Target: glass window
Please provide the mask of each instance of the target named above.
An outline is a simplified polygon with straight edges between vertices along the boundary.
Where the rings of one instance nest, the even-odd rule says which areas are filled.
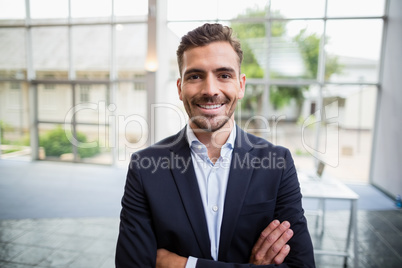
[[[110,26],[98,25],[96,26],[77,26],[73,28],[73,57],[74,67],[76,71],[76,77],[79,79],[91,79],[104,80],[109,79],[110,61],[110,44],[111,30]]]
[[[275,79],[316,79],[317,77],[319,53],[320,51],[320,43],[323,31],[323,25],[322,21],[276,21],[272,21],[270,45],[267,51],[269,54],[269,62],[270,78]]]
[[[88,124],[104,123],[107,117],[108,112],[107,107],[109,103],[108,98],[108,86],[103,84],[83,84],[76,87],[75,116],[76,121],[80,123],[90,123]]]
[[[82,103],[89,102],[90,100],[90,85],[81,85],[80,88],[80,103]]]
[[[197,21],[195,22],[169,22],[167,26],[170,32],[174,35],[174,39],[172,43],[175,47],[173,49],[169,49],[175,52],[180,41],[182,36],[186,34],[190,31],[202,25],[208,21]]]
[[[26,76],[26,61],[25,38],[25,29],[21,28],[0,28],[0,78],[17,79],[24,79]]]
[[[19,82],[11,82],[10,85],[10,89],[16,90],[20,90],[21,88],[21,83]]]
[[[38,120],[41,121],[64,122],[66,120],[72,120],[72,116],[68,117],[69,112],[72,107],[72,86],[67,84],[53,84],[53,87],[46,87],[45,84],[40,84],[37,86],[38,92]]]
[[[12,128],[29,131],[29,120],[27,104],[29,99],[29,91],[26,84],[19,81],[27,78],[27,59],[32,59],[34,79],[46,82],[36,84],[38,109],[36,112],[41,143],[40,159],[48,158],[76,161],[104,163],[112,163],[112,157],[106,141],[110,132],[114,131],[114,125],[110,130],[107,120],[116,108],[116,104],[110,104],[111,96],[118,98],[109,88],[110,69],[117,70],[118,79],[126,80],[131,93],[139,98],[135,97],[136,106],[134,110],[139,114],[146,114],[146,87],[144,75],[145,59],[147,52],[147,28],[148,0],[133,1],[127,0],[64,0],[57,1],[47,0],[0,0],[0,26],[7,26],[0,29],[0,79],[16,79],[16,82],[0,83],[0,121],[14,122]],[[59,152],[51,152],[49,145],[45,150],[42,144],[44,138],[53,132],[60,136],[60,131],[65,132],[64,128],[77,125],[78,130],[87,135],[88,141],[99,141],[99,147],[105,147],[90,158],[97,156],[97,160],[88,160],[88,156],[73,153],[71,142],[62,137],[53,139],[57,142],[64,142],[62,146],[69,147]],[[70,79],[70,69],[73,73],[72,78],[79,80],[97,80],[93,83],[73,85],[59,81]],[[67,24],[70,14],[73,20],[71,27],[57,26]],[[24,21],[27,9],[30,11],[28,25]],[[112,30],[116,30],[116,40],[112,40]],[[116,60],[111,67],[112,55],[116,55]],[[111,15],[115,15],[116,24],[112,24]],[[112,41],[115,41],[114,51],[111,50]],[[25,8],[25,3],[29,3],[28,9]],[[32,40],[24,39],[32,36]]]
[[[112,13],[112,4],[111,0],[70,0],[71,2],[71,14],[73,18],[99,17],[110,17]]]
[[[328,0],[328,8],[327,15],[330,17],[353,17],[374,16],[383,16],[385,9],[385,0]]]
[[[0,19],[24,19],[26,15],[25,8],[25,0],[1,0],[0,3]]]
[[[53,124],[41,123],[38,125],[39,133],[39,158],[41,159],[63,161],[78,161],[92,163],[111,164],[111,156],[110,149],[104,144],[107,140],[109,129],[105,127],[105,132],[100,132],[98,126],[84,126],[78,125],[75,132],[71,124]],[[73,150],[75,146],[77,150]]]
[[[114,111],[114,116],[109,117],[109,123],[113,125],[112,120],[116,126],[116,132],[113,146],[117,148],[118,157],[117,161],[118,165],[127,166],[131,154],[136,151],[145,147],[148,140],[148,133],[147,112],[151,108],[147,106],[147,94],[145,90],[135,90],[133,83],[125,82],[118,83],[116,104],[114,106],[111,104],[110,109],[114,107],[113,113]]]
[[[147,24],[123,24],[116,26],[116,61],[118,74],[119,78],[124,79],[133,78],[139,72],[143,72],[145,65],[147,50]]]
[[[97,126],[91,125],[77,125],[77,141],[72,142],[77,146],[77,151],[78,157],[80,161],[85,163],[104,164],[112,164],[112,155],[110,145],[110,140],[109,140],[112,129],[107,125],[101,123]]]
[[[216,20],[218,17],[218,8],[216,0],[205,0],[201,2],[197,0],[189,0],[185,1],[179,0],[168,0],[167,5],[167,19],[170,21],[175,21],[198,20]]]
[[[143,73],[139,72],[139,73],[134,74],[134,79],[137,80],[133,83],[134,89],[135,90],[146,90],[146,77],[145,73]]]
[[[38,124],[39,140],[39,159],[53,160],[72,161],[74,160],[73,150],[72,145],[69,140],[66,134],[62,124],[50,124],[41,123]]]
[[[262,115],[262,104],[263,98],[262,100],[263,93],[265,86],[264,84],[256,84],[246,83],[246,88],[244,97],[239,102],[237,108],[237,113],[235,114],[239,117],[236,120],[243,126],[245,126],[247,120],[254,115]]]
[[[350,141],[350,128],[359,129],[356,133],[370,142],[371,136],[361,134],[372,124],[377,88],[367,86],[355,87],[326,85],[323,91],[318,85],[320,60],[325,59],[323,78],[325,83],[377,83],[378,79],[383,18],[371,18],[384,15],[385,0],[327,0],[292,0],[246,1],[233,5],[233,1],[220,0],[195,9],[192,0],[184,4],[171,0],[168,15],[168,29],[174,34],[168,51],[173,56],[181,37],[189,31],[209,21],[230,20],[230,25],[241,41],[244,54],[242,70],[248,77],[245,95],[237,107],[236,120],[242,127],[277,144],[287,146],[291,151],[297,167],[314,169],[316,158],[323,157],[334,176],[344,179],[348,172],[348,159],[341,156],[338,144],[342,144],[342,139]],[[370,146],[366,146],[364,152],[367,165],[370,154]],[[210,9],[207,16],[201,16],[200,8]],[[369,179],[367,174],[356,174],[357,178]],[[350,150],[347,145],[342,151],[347,154]],[[369,102],[368,107],[362,107],[362,102]],[[326,23],[325,44],[324,42],[324,24]],[[176,76],[170,75],[172,85]],[[349,20],[338,17],[354,17]],[[355,100],[359,98],[363,101],[359,104]],[[317,122],[324,115],[325,120]],[[325,20],[326,11],[329,18]],[[350,97],[339,97],[346,94]],[[172,63],[172,71],[176,68]]]
[[[68,7],[68,0],[60,0],[56,1],[52,0],[30,0],[30,10],[31,14],[30,14],[32,19],[36,19],[63,18],[67,18],[69,14],[68,13],[69,8]]]
[[[133,15],[135,17],[141,17],[145,19],[148,13],[148,0],[138,0],[134,1],[130,0],[114,0],[114,12],[115,16],[120,17],[125,17],[130,16],[132,19]]]
[[[20,89],[11,87],[10,88],[8,92],[7,105],[7,106],[12,109],[21,109],[22,107],[22,102],[21,104],[22,97],[22,93]]]
[[[238,1],[234,3],[233,0],[217,0],[217,17],[221,20],[229,20],[239,18],[258,18],[258,17],[262,18],[266,16],[267,0],[256,0],[242,1]]]
[[[268,47],[266,35],[266,27],[265,23],[239,23],[233,22],[231,26],[240,40],[242,45],[243,55],[242,72],[245,73],[248,78],[263,78],[265,74],[267,62],[267,57]]]
[[[310,18],[323,17],[325,9],[325,0],[302,0],[304,1],[296,0],[271,0],[271,7],[270,5],[271,12],[271,16],[274,18]]]
[[[374,83],[378,82],[378,76],[382,29],[382,20],[361,20],[342,20],[328,21],[327,26],[327,35],[328,39],[326,43],[326,68],[331,68],[330,64],[335,64],[331,67],[335,69],[335,73],[331,76],[325,79],[332,82],[367,82]]]
[[[69,69],[68,52],[68,31],[67,27],[34,27],[32,30],[32,35],[33,65],[37,78],[44,78],[51,71],[54,78],[58,78],[65,77]]]
[[[363,182],[367,182],[369,176],[372,139],[376,109],[377,87],[364,85],[358,86],[343,86],[327,85],[323,91],[323,97],[324,110],[332,105],[332,109],[337,109],[331,112],[326,111],[322,134],[320,138],[320,155],[330,163],[326,169],[330,174],[342,180],[350,180]],[[328,127],[334,129],[339,132],[332,136],[327,135],[325,131]],[[324,153],[326,148],[328,153]],[[328,154],[332,152],[333,156]],[[339,140],[335,140],[336,136]]]
[[[18,82],[14,82],[10,83],[6,82],[0,82],[0,133],[1,153],[0,158],[7,159],[18,157],[20,159],[26,158],[29,159],[30,151],[29,147],[30,143],[29,134],[29,128],[30,124],[28,110],[29,112],[28,99],[29,92],[26,83]]]

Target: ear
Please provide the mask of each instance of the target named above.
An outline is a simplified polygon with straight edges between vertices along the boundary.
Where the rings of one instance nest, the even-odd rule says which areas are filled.
[[[246,76],[245,74],[241,74],[239,79],[240,85],[238,99],[242,99],[244,97],[245,91],[246,80]]]
[[[178,78],[177,81],[177,87],[178,91],[179,99],[182,100],[182,96],[181,83],[181,78]]]

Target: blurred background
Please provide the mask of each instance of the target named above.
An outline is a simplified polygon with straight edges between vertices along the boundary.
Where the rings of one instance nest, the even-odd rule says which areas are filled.
[[[177,95],[176,80],[179,76],[176,61],[175,51],[182,35],[205,22],[218,22],[232,27],[241,41],[245,56],[242,70],[247,76],[246,96],[237,107],[236,120],[242,127],[275,143],[290,148],[299,168],[313,168],[319,160],[326,164],[326,171],[343,180],[375,184],[390,195],[395,196],[402,192],[398,160],[402,149],[396,139],[400,133],[401,101],[397,72],[401,63],[387,48],[400,41],[393,33],[395,27],[386,12],[395,12],[396,20],[400,20],[400,11],[393,10],[387,11],[388,2],[384,0],[307,0],[303,1],[281,0],[220,1],[206,0],[196,5],[194,1],[169,0],[165,1],[129,0],[0,0],[0,90],[1,158],[6,159],[23,157],[35,160],[52,160],[126,166],[131,153],[176,132],[187,123],[186,115]]]
[[[360,233],[359,250],[363,255],[359,263],[365,267],[401,267],[402,257],[398,250],[402,236],[402,216],[395,201],[402,192],[402,143],[398,141],[402,135],[402,24],[402,2],[398,0],[190,0],[0,0],[0,220],[0,267],[112,267],[120,206],[127,166],[132,153],[179,131],[187,122],[187,116],[177,94],[176,81],[179,76],[176,58],[176,50],[182,35],[205,23],[220,23],[232,27],[242,45],[244,56],[242,71],[247,76],[246,93],[235,111],[236,123],[247,131],[290,149],[298,169],[314,172],[318,167],[324,167],[325,174],[346,184],[360,195],[358,219]],[[332,203],[329,225],[333,229],[347,229],[350,207]],[[338,232],[332,232],[328,241],[321,236],[313,242],[328,248],[343,248],[345,237]],[[340,267],[338,259],[317,259],[320,267]],[[307,207],[317,205],[306,202]]]

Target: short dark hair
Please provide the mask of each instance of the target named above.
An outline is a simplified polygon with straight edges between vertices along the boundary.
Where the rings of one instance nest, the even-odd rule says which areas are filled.
[[[183,55],[185,51],[191,48],[203,46],[210,44],[210,43],[222,41],[227,42],[230,44],[238,56],[239,64],[239,71],[243,58],[243,52],[239,40],[232,36],[233,31],[230,27],[221,25],[217,23],[213,24],[207,23],[189,32],[182,37],[181,41],[176,53],[179,70],[181,76],[183,60]]]

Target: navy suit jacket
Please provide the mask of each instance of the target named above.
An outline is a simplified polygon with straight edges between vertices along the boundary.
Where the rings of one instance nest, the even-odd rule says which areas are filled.
[[[130,162],[122,205],[120,229],[116,252],[116,267],[155,267],[157,248],[163,248],[185,257],[191,256],[199,258],[196,267],[254,267],[248,263],[252,249],[263,229],[274,219],[289,221],[294,234],[289,243],[291,250],[281,267],[315,267],[312,244],[301,203],[301,194],[296,172],[290,152],[283,147],[275,146],[267,141],[247,133],[237,127],[237,131],[226,194],[221,231],[218,261],[213,261],[210,252],[210,244],[206,220],[197,181],[192,163],[190,150],[184,129],[177,134],[133,155]],[[274,267],[274,265],[267,265],[261,267]]]

